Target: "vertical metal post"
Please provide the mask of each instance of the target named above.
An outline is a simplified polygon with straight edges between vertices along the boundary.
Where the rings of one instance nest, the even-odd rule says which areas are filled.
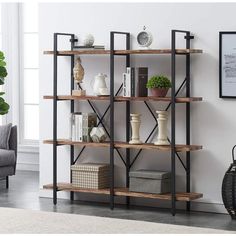
[[[55,206],[57,203],[57,52],[57,37],[58,37],[57,33],[54,33],[54,50],[53,65],[54,63],[53,72],[53,202]]]
[[[190,97],[190,53],[189,53],[187,54],[186,55],[186,97]],[[186,103],[186,144],[189,145],[190,145],[190,102],[188,103]],[[186,175],[186,192],[190,192],[190,152],[186,152],[186,170],[187,168]],[[186,49],[190,49],[190,40],[191,40],[190,36],[190,32],[186,33]],[[190,211],[190,202],[187,202],[186,205],[186,210],[189,211]]]
[[[128,144],[130,137],[130,101],[126,101],[126,141]],[[126,151],[126,187],[129,188],[129,179],[130,161],[130,149],[127,148]],[[126,50],[130,50],[130,34],[127,34],[126,37]],[[126,57],[126,67],[130,67],[130,54],[127,54]],[[130,198],[128,197],[126,197],[126,204],[128,208],[130,204]]]
[[[114,207],[114,33],[112,32],[110,32],[110,176],[110,208],[113,209]]]
[[[73,55],[71,55],[71,93],[72,95],[72,91],[74,88],[74,79],[73,74],[74,62],[75,56]],[[73,165],[74,161],[74,145],[71,145],[70,148],[70,165]],[[71,49],[72,51],[74,47],[74,43],[75,37],[73,34],[71,37]],[[74,111],[74,100],[71,100],[71,105],[70,103],[71,107],[70,112],[73,113]],[[74,192],[70,192],[70,200],[73,201],[74,199]],[[70,169],[70,183],[72,183],[72,172]]]
[[[9,187],[9,176],[6,176],[6,189],[10,188]]]
[[[175,179],[176,178],[175,173],[175,81],[176,57],[176,51],[175,49],[176,45],[175,38],[176,34],[175,30],[172,30],[171,41],[171,81],[172,85],[171,92],[171,201],[172,209],[171,207],[172,215],[174,216],[176,212],[176,201],[175,196],[176,192]]]

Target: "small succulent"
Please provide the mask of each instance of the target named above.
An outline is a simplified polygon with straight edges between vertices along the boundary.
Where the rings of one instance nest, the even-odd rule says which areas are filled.
[[[171,82],[166,76],[160,75],[154,75],[156,76],[152,76],[148,81],[146,85],[146,87],[150,89],[155,88],[170,88],[171,86]]]

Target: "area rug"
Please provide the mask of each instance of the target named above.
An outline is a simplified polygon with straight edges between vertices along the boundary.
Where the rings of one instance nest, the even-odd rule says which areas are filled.
[[[236,232],[211,229],[194,227],[165,224],[146,222],[141,221],[117,219],[111,218],[90,216],[71,214],[48,212],[21,209],[7,208],[0,208],[0,233],[54,233],[60,234],[65,233],[82,233],[87,234],[91,233],[96,234],[103,234],[118,233],[122,234],[129,233],[149,233],[153,234],[174,233],[186,233],[190,234],[195,233],[201,234],[210,233],[220,234],[221,233],[236,233]]]

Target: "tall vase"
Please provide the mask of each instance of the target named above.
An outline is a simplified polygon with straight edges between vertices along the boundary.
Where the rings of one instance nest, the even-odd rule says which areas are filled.
[[[167,126],[168,116],[168,112],[166,111],[156,111],[156,112],[158,115],[157,122],[158,120],[158,133],[157,140],[153,143],[156,145],[169,145],[170,143],[168,142],[167,135]]]
[[[143,142],[140,139],[139,132],[141,121],[140,117],[142,116],[139,114],[130,114],[131,118],[130,124],[131,123],[132,136],[130,141],[128,142],[131,144],[140,144]]]

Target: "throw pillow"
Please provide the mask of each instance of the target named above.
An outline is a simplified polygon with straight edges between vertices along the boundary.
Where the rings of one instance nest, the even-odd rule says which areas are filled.
[[[4,125],[0,125],[0,149],[9,149],[9,139],[10,137],[12,124],[10,123],[11,124]]]

